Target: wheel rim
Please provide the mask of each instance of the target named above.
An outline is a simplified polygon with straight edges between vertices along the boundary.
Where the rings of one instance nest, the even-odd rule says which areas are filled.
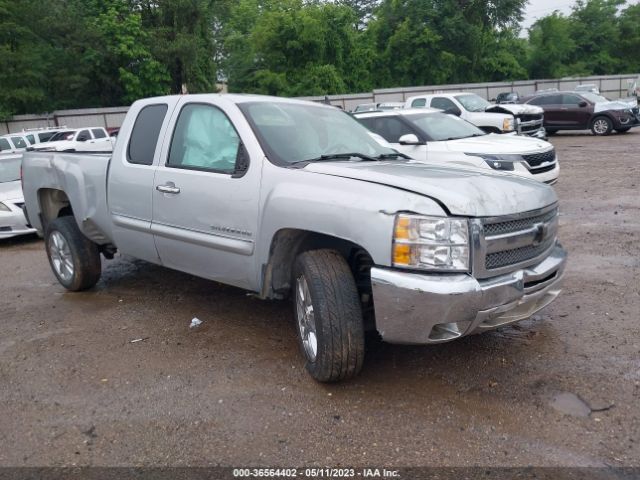
[[[72,257],[70,248],[68,243],[63,235],[57,231],[54,231],[51,235],[49,241],[49,251],[52,264],[54,269],[58,276],[66,282],[70,281],[72,279],[74,272],[73,258]]]
[[[607,132],[609,127],[608,122],[603,119],[599,119],[594,122],[594,131],[599,134],[603,134]]]
[[[297,322],[305,353],[311,362],[315,361],[317,354],[318,347],[316,326],[315,321],[314,310],[307,282],[304,276],[300,276],[296,281],[296,304]]]

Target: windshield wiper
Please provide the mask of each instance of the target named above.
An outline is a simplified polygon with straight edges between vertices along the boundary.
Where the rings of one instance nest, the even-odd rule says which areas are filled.
[[[402,153],[396,152],[392,153],[382,154],[375,157],[376,159],[381,160],[399,158],[408,159],[412,158],[407,155]]]
[[[378,161],[378,158],[371,157],[361,153],[354,152],[352,153],[340,153],[320,155],[320,156],[315,158],[291,162],[290,165],[298,164],[303,163],[313,163],[317,162],[339,160],[344,159],[359,158],[365,161]]]

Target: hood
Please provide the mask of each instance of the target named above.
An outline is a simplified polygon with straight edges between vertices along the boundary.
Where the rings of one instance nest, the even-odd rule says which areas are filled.
[[[486,108],[485,111],[489,112],[506,113],[514,115],[531,114],[541,114],[545,111],[541,107],[533,105],[525,104],[499,104],[497,105],[493,105]]]
[[[18,179],[17,181],[0,183],[0,201],[7,200],[23,201],[23,195],[21,183]]]
[[[435,165],[413,160],[396,160],[385,162],[350,162],[310,163],[303,170],[319,174],[336,176],[385,185],[429,197],[441,204],[453,215],[476,217],[508,215],[520,213],[545,207],[556,202],[557,198],[552,188],[545,184],[513,175],[468,168]]]
[[[594,113],[609,110],[628,110],[636,106],[628,102],[624,101],[618,101],[601,102],[594,104]]]
[[[515,135],[493,134],[489,134],[481,137],[473,137],[455,140],[451,140],[446,142],[447,149],[454,152],[469,153],[500,154],[517,154],[538,153],[552,149],[553,147],[550,143],[529,137]]]

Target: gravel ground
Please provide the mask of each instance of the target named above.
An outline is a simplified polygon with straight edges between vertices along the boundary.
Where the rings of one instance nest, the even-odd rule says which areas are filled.
[[[638,168],[639,130],[600,139],[584,133],[554,135],[563,171],[557,189],[561,202],[561,239],[570,254],[563,295],[533,319],[497,331],[438,346],[413,347],[371,344],[361,376],[347,384],[318,385],[304,372],[295,341],[290,304],[256,300],[242,291],[123,257],[105,263],[103,278],[94,290],[78,294],[66,293],[51,274],[41,241],[34,237],[0,241],[0,466],[136,465],[319,466],[362,465],[391,466],[640,466],[640,176]],[[204,321],[198,329],[188,328],[193,316]]]

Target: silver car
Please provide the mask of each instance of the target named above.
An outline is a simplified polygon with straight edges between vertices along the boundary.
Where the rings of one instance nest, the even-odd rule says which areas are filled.
[[[20,178],[20,170],[22,159],[22,155],[4,158],[0,159],[0,239],[3,239],[26,234],[36,233],[36,230],[29,225],[23,213],[22,208],[24,201]]]

